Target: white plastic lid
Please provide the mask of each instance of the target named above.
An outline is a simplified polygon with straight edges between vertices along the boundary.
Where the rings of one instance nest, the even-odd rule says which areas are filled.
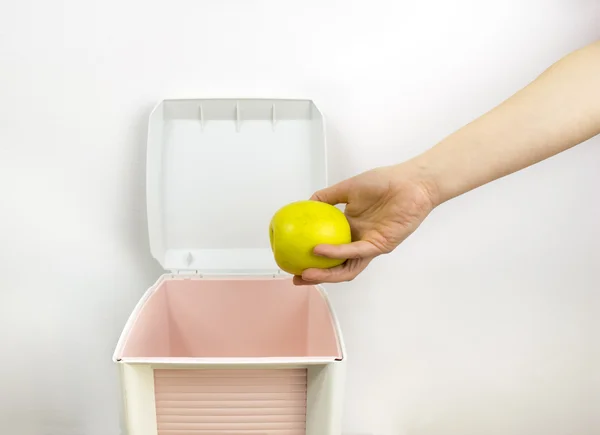
[[[323,116],[310,100],[199,99],[195,100],[165,100],[158,105],[150,116],[147,153],[147,207],[151,253],[168,271],[207,274],[268,274],[280,272],[273,258],[269,243],[268,228],[272,216],[283,205],[297,200],[308,199],[313,192],[327,186],[325,137]]]

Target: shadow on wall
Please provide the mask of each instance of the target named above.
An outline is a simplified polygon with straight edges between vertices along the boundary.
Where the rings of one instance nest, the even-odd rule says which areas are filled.
[[[124,173],[127,179],[123,181],[122,185],[127,187],[120,191],[123,214],[125,218],[120,229],[125,246],[139,263],[140,269],[153,273],[150,279],[154,280],[157,276],[156,271],[161,272],[160,267],[151,256],[149,243],[146,207],[146,151],[148,124],[150,114],[157,103],[144,104],[132,118],[135,122],[130,130],[129,136],[125,139],[125,143],[131,145],[126,152],[128,168]]]
[[[149,243],[146,204],[146,150],[148,123],[150,114],[158,101],[141,105],[132,118],[132,123],[127,136],[123,139],[124,153],[124,161],[128,167],[122,172],[123,178],[120,184],[124,188],[119,190],[122,218],[118,229],[122,242],[122,248],[131,259],[130,263],[138,271],[135,275],[143,276],[148,288],[163,271],[157,261],[151,256]],[[146,289],[142,287],[135,287],[128,295],[128,301],[119,300],[115,321],[119,324],[118,331],[125,324],[130,312]],[[127,434],[122,391],[119,389],[117,398],[119,417],[120,434]],[[119,366],[113,365],[115,380],[120,376]],[[116,347],[117,338],[113,343]]]

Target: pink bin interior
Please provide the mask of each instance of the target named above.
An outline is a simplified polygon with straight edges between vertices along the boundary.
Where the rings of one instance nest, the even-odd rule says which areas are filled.
[[[119,358],[136,357],[238,358],[285,357],[328,357],[340,359],[341,355],[334,323],[327,301],[316,287],[295,287],[289,279],[174,279],[164,281],[145,303],[131,328]]]

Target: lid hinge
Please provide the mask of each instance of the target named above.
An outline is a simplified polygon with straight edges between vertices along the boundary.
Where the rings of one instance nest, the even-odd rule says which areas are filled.
[[[184,279],[212,277],[250,276],[266,277],[279,278],[283,278],[288,275],[281,272],[283,271],[279,270],[249,271],[205,271],[185,269],[174,269],[169,271],[172,276]]]
[[[198,277],[202,278],[204,276],[197,270],[171,270],[170,273],[175,277],[187,278]]]

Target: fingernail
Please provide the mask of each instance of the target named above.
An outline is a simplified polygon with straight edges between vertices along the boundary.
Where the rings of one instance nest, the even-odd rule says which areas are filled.
[[[321,250],[319,246],[318,246],[313,249],[313,255],[321,257],[325,257],[324,256],[321,252]]]

